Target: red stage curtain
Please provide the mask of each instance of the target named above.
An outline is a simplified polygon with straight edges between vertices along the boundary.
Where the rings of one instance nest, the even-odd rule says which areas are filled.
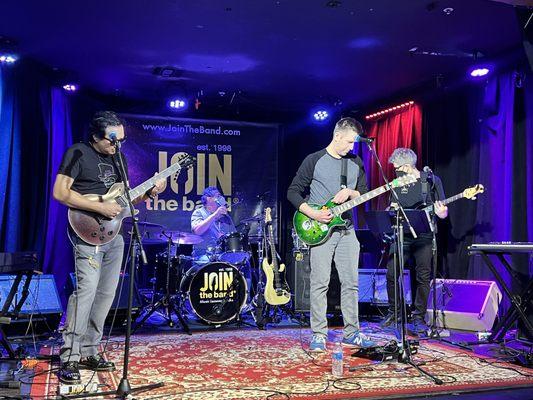
[[[418,155],[418,168],[420,169],[422,161],[422,111],[420,105],[414,104],[405,109],[367,124],[367,131],[368,137],[376,138],[374,144],[378,155],[384,167],[387,178],[392,180],[395,176],[393,166],[387,162],[394,149],[401,147],[411,148]],[[375,188],[384,184],[375,161],[369,158],[365,164],[368,166],[368,175],[370,178],[370,188]],[[386,207],[388,203],[388,196],[384,195],[377,198],[373,204],[373,209],[382,209]],[[366,157],[370,157],[369,153],[365,152]]]

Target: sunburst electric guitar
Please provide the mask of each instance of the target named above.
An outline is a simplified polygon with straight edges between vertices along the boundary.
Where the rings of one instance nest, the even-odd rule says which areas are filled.
[[[332,230],[336,227],[342,227],[346,226],[346,221],[342,218],[342,214],[355,207],[394,188],[406,186],[416,182],[416,178],[411,175],[407,175],[394,179],[390,184],[379,187],[360,196],[341,204],[336,204],[329,200],[325,205],[308,204],[312,208],[318,210],[328,209],[332,213],[333,218],[329,223],[325,224],[310,218],[306,215],[299,211],[296,211],[293,218],[293,226],[298,237],[305,243],[309,245],[318,245],[323,243],[329,238]]]
[[[274,306],[287,304],[290,300],[291,296],[288,285],[284,277],[285,265],[278,263],[277,254],[275,249],[271,213],[271,208],[265,208],[265,220],[267,232],[267,246],[269,247],[271,259],[269,263],[268,257],[265,257],[262,263],[262,267],[266,277],[266,282],[265,286],[264,297],[267,303]]]
[[[68,217],[69,223],[74,232],[85,242],[94,245],[102,245],[108,243],[115,238],[121,228],[123,218],[131,217],[130,209],[128,206],[123,183],[119,182],[112,185],[105,195],[86,194],[84,197],[92,201],[99,202],[110,202],[114,201],[120,205],[122,209],[120,213],[115,217],[111,219],[97,213],[88,211],[70,208],[68,211]],[[133,189],[131,189],[129,193],[132,200],[141,196],[148,190],[154,186],[156,181],[161,179],[165,179],[176,172],[176,177],[182,169],[187,169],[192,166],[194,162],[194,158],[187,154],[181,154],[177,161],[167,168]]]

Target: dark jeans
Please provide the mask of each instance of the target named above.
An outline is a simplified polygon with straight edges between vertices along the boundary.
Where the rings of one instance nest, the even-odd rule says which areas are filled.
[[[415,262],[416,284],[416,293],[414,301],[414,305],[413,318],[418,318],[425,319],[428,298],[430,290],[431,267],[432,247],[432,237],[429,235],[419,236],[416,240],[409,235],[404,238],[404,267],[406,267],[409,259],[413,257]],[[394,258],[395,244],[391,248],[390,258],[387,267],[387,290],[389,302],[389,311],[395,314],[396,310],[394,299],[395,295],[394,268]],[[396,275],[399,279],[399,271],[396,271]]]

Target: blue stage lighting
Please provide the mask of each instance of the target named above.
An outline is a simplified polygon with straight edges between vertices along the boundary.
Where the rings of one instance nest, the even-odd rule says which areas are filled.
[[[172,99],[174,100],[170,100],[168,103],[169,108],[176,110],[180,110],[185,108],[186,107],[186,103],[185,100],[179,99]]]
[[[64,86],[63,84],[63,89],[66,91],[70,92],[74,92],[78,90],[78,86],[74,84],[65,84]]]
[[[15,55],[11,54],[0,54],[0,63],[5,64],[12,64],[16,62],[18,58]]]
[[[325,110],[319,110],[315,112],[314,112],[313,116],[315,120],[320,122],[324,121],[329,117],[329,113]]]

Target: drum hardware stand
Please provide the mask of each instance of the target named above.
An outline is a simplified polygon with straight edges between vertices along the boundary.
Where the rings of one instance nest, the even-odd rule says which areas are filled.
[[[167,235],[164,231],[161,234],[167,238],[167,260],[166,281],[165,290],[166,288],[166,293],[154,303],[153,300],[150,310],[144,314],[143,318],[136,324],[133,330],[134,333],[144,324],[149,317],[161,307],[164,307],[165,313],[165,318],[169,327],[174,327],[174,322],[172,318],[172,314],[176,315],[177,318],[182,327],[184,332],[190,335],[192,334],[188,325],[183,317],[181,310],[181,301],[176,306],[176,296],[170,293],[170,274],[171,258],[172,234]],[[155,294],[155,281],[154,283],[154,296]]]

